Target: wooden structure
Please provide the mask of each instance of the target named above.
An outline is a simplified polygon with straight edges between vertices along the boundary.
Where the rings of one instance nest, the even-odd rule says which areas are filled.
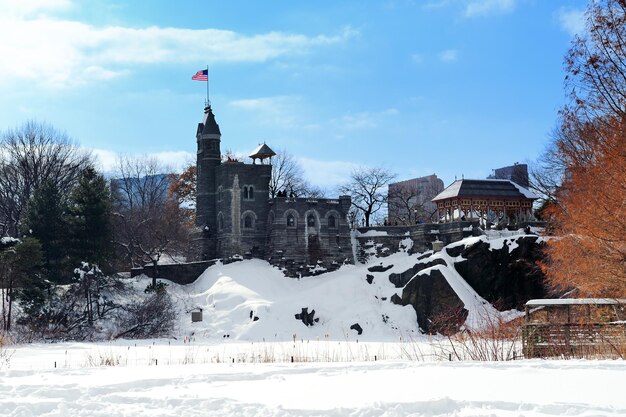
[[[624,357],[626,353],[626,300],[622,299],[537,299],[526,302],[526,313],[522,331],[523,353],[526,358],[549,357]]]
[[[504,220],[508,223],[512,220],[517,223],[531,220],[533,203],[538,197],[527,189],[509,180],[500,180],[492,179],[482,180],[458,179],[431,200],[437,204],[438,218],[446,222],[477,219],[483,222],[496,222]]]
[[[256,163],[256,159],[260,160],[262,165],[264,163],[265,159],[269,159],[269,163],[271,164],[271,158],[277,154],[269,147],[264,143],[258,146],[249,156],[253,161],[253,165]]]

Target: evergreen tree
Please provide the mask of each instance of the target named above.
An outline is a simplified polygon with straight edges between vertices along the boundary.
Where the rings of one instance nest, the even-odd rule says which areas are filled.
[[[82,262],[88,262],[104,269],[111,264],[111,258],[114,252],[113,247],[113,237],[111,217],[111,203],[110,192],[104,177],[96,172],[92,166],[82,172],[77,185],[71,193],[69,210],[71,238],[69,244],[74,266],[78,266]]]
[[[34,193],[29,203],[24,228],[24,234],[30,235],[40,241],[43,253],[43,265],[44,273],[52,282],[68,282],[72,276],[72,269],[67,254],[68,224],[66,216],[66,209],[65,198],[53,181],[45,181]]]
[[[2,328],[8,332],[11,328],[12,306],[14,300],[19,299],[25,312],[30,314],[41,309],[45,302],[48,285],[40,273],[42,251],[40,243],[35,239],[27,237],[9,249],[0,252],[0,286],[2,290]]]

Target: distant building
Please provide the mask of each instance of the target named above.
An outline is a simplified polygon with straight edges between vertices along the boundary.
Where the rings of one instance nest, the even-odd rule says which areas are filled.
[[[405,225],[414,224],[420,222],[431,222],[436,220],[436,215],[437,205],[431,201],[432,199],[444,189],[444,182],[434,174],[431,175],[412,179],[390,184],[388,188],[388,225]]]
[[[529,188],[529,183],[528,168],[526,164],[521,164],[515,163],[514,165],[500,168],[494,169],[492,175],[488,176],[488,179],[503,179],[510,180],[524,187]]]

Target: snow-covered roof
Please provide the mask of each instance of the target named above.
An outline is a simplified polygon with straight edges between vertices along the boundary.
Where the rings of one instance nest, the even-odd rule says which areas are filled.
[[[258,146],[249,156],[251,158],[265,158],[273,156],[277,155],[276,154],[271,148],[264,143]]]
[[[535,299],[529,300],[526,304],[526,306],[542,306],[565,305],[609,305],[626,304],[626,299],[595,298],[564,298],[562,299]]]
[[[539,198],[529,190],[509,180],[495,179],[461,179],[454,182],[431,200],[436,201],[459,197],[491,198],[520,199],[518,198],[533,199]]]

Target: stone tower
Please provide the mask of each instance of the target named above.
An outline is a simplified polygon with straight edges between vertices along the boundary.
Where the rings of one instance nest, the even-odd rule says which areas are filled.
[[[204,236],[201,258],[210,259],[216,257],[215,236],[217,229],[217,216],[215,204],[216,194],[216,169],[221,163],[221,154],[220,147],[221,133],[210,105],[204,108],[204,121],[198,124],[196,137],[197,141],[197,185],[196,208],[196,225],[202,229]]]

